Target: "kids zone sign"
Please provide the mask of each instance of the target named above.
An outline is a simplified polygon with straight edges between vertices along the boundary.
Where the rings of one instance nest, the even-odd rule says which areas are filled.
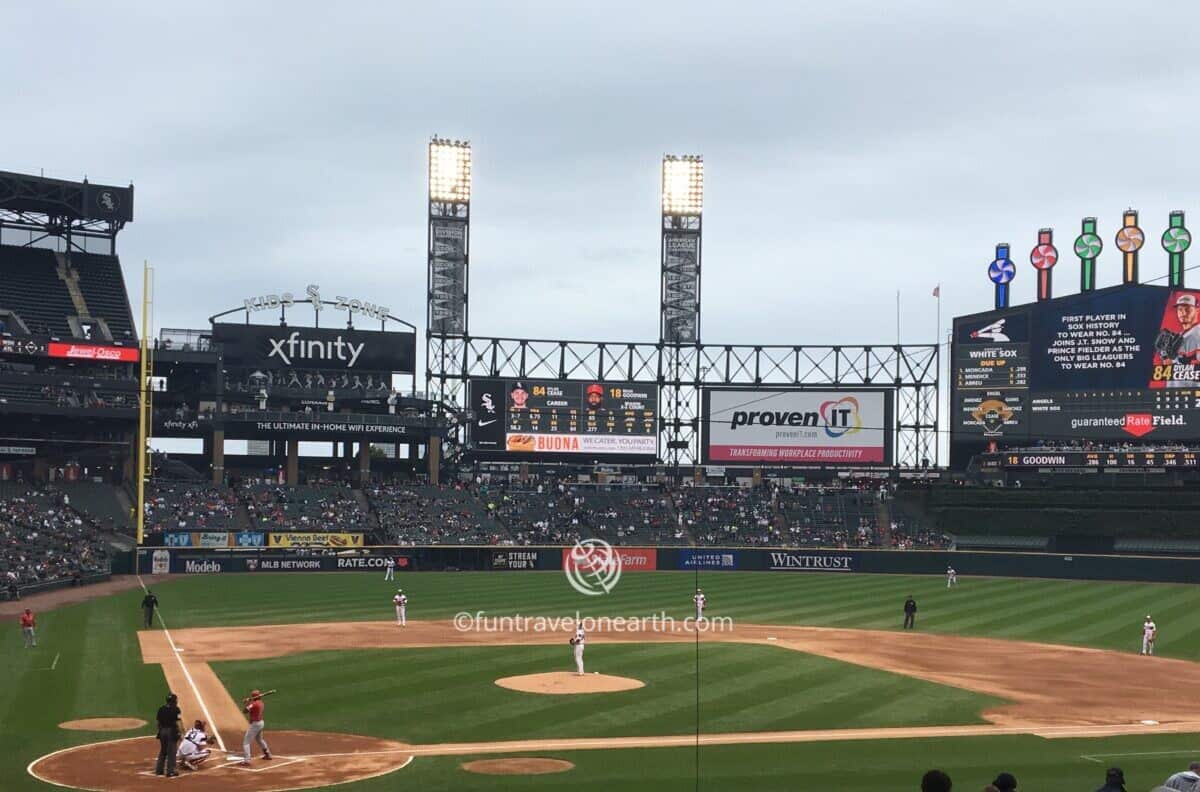
[[[892,453],[892,393],[884,390],[856,391],[810,390],[712,389],[705,392],[703,409],[704,423],[703,459],[705,463],[786,464],[890,464]]]

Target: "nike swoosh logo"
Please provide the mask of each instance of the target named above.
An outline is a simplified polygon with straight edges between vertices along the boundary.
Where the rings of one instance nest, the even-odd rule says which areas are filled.
[[[481,427],[489,425],[495,423],[497,419],[493,419],[495,420],[487,421],[480,421],[478,425]]]

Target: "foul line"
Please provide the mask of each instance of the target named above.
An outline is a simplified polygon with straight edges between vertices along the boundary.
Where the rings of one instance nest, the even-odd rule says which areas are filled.
[[[180,652],[173,639],[161,614],[161,608],[155,608],[157,616],[174,655],[198,702],[207,722],[212,725],[213,734],[220,749],[226,751],[225,745],[217,727],[189,671],[180,656]],[[136,577],[144,592],[149,592],[139,573]]]
[[[60,653],[56,653],[55,657],[49,670],[53,672],[56,668],[60,655]]]
[[[1080,755],[1080,758],[1092,762],[1103,764],[1103,759],[1108,758],[1113,758],[1143,756],[1189,755],[1193,755],[1199,752],[1196,750],[1176,750],[1172,751],[1138,752],[1114,753],[1084,755]]]

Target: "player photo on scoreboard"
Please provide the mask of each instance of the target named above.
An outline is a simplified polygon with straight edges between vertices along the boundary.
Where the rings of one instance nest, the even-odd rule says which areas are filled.
[[[1191,388],[1200,387],[1200,367],[1196,358],[1200,353],[1200,292],[1194,291],[1174,290],[1169,295],[1160,328],[1154,342],[1154,363],[1149,386],[1155,388]]]

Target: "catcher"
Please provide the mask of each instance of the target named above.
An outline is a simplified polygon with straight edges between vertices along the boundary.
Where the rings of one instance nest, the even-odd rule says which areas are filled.
[[[180,743],[177,752],[178,761],[186,770],[197,770],[200,765],[211,756],[211,750],[208,746],[208,737],[205,724],[202,720],[197,719],[194,723],[192,728],[187,731]]]

